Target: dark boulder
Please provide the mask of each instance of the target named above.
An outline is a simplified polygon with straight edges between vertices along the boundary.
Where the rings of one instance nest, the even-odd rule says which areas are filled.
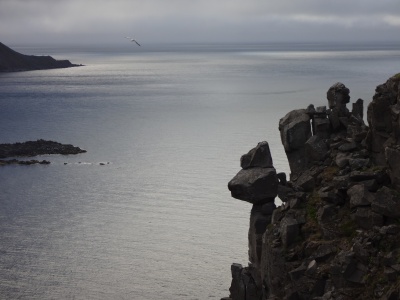
[[[252,149],[246,154],[242,156],[240,162],[241,162],[241,166],[243,169],[247,169],[252,167],[256,167],[269,168],[273,167],[273,163],[269,146],[268,142],[264,141],[265,142],[260,142],[256,147]]]
[[[278,186],[278,180],[276,174],[275,168],[259,168],[257,167],[244,170],[240,170],[236,176],[228,183],[228,188],[231,192],[232,197],[237,199],[242,200],[255,204],[263,204],[271,201],[271,198],[275,198],[277,196]]]

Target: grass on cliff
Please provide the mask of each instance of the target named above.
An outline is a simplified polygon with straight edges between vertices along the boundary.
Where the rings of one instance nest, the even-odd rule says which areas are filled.
[[[328,166],[330,167],[326,167],[322,172],[320,176],[325,182],[329,182],[332,181],[335,176],[336,176],[340,169],[338,166]]]
[[[309,196],[306,202],[305,209],[306,209],[307,223],[303,225],[302,230],[305,237],[309,236],[312,240],[318,240],[320,239],[322,235],[320,231],[320,228],[318,224],[318,210],[321,205],[322,205],[322,201],[316,190],[314,190]]]

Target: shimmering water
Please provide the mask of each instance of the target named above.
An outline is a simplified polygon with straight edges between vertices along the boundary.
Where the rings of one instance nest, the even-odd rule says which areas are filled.
[[[375,87],[400,70],[400,51],[398,46],[334,45],[256,45],[248,46],[226,45],[192,45],[132,48],[120,48],[35,47],[21,46],[13,48],[27,54],[49,54],[58,59],[67,59],[87,66],[77,68],[0,74],[0,143],[34,140],[41,138],[72,144],[87,149],[87,153],[75,156],[42,156],[53,163],[46,165],[0,167],[0,299],[218,299],[229,294],[230,264],[235,261],[247,265],[247,233],[250,204],[232,199],[226,184],[239,170],[239,157],[263,140],[269,141],[275,165],[278,171],[289,172],[279,137],[278,122],[289,110],[307,107],[311,102],[318,106],[326,104],[326,90],[338,80],[350,88],[352,101],[362,98],[368,102],[371,98]]]

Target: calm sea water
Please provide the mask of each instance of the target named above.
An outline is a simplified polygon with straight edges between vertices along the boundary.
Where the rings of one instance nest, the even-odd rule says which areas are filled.
[[[239,170],[239,157],[261,141],[267,140],[270,144],[275,166],[278,171],[289,172],[278,130],[278,120],[292,109],[305,108],[311,103],[317,106],[326,105],[326,90],[339,80],[350,88],[352,101],[362,98],[368,103],[373,96],[375,87],[400,70],[400,51],[398,45],[246,45],[203,45],[147,46],[134,48],[130,45],[119,47],[50,47],[14,46],[15,50],[28,54],[47,54],[87,65],[77,68],[0,74],[0,144],[43,138],[71,144],[87,149],[87,153],[75,156],[42,156],[53,163],[46,165],[0,167],[0,299],[218,299],[229,294],[231,262],[247,264],[247,231],[251,204],[232,199],[226,185]]]

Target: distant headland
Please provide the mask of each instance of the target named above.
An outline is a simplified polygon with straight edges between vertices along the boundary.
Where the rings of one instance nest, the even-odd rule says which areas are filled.
[[[49,141],[40,139],[36,141],[29,141],[21,143],[7,144],[0,144],[0,166],[8,165],[13,164],[28,165],[35,164],[50,164],[50,162],[45,160],[41,161],[35,160],[25,160],[23,161],[15,159],[7,160],[3,160],[3,158],[16,157],[30,157],[50,154],[73,155],[83,153],[87,151],[69,144],[63,144],[53,141]]]
[[[83,66],[80,64],[73,64],[68,60],[56,60],[50,56],[43,56],[25,55],[17,52],[8,47],[0,42],[0,72],[14,72],[19,71],[40,70],[62,68],[67,68],[72,67]]]

